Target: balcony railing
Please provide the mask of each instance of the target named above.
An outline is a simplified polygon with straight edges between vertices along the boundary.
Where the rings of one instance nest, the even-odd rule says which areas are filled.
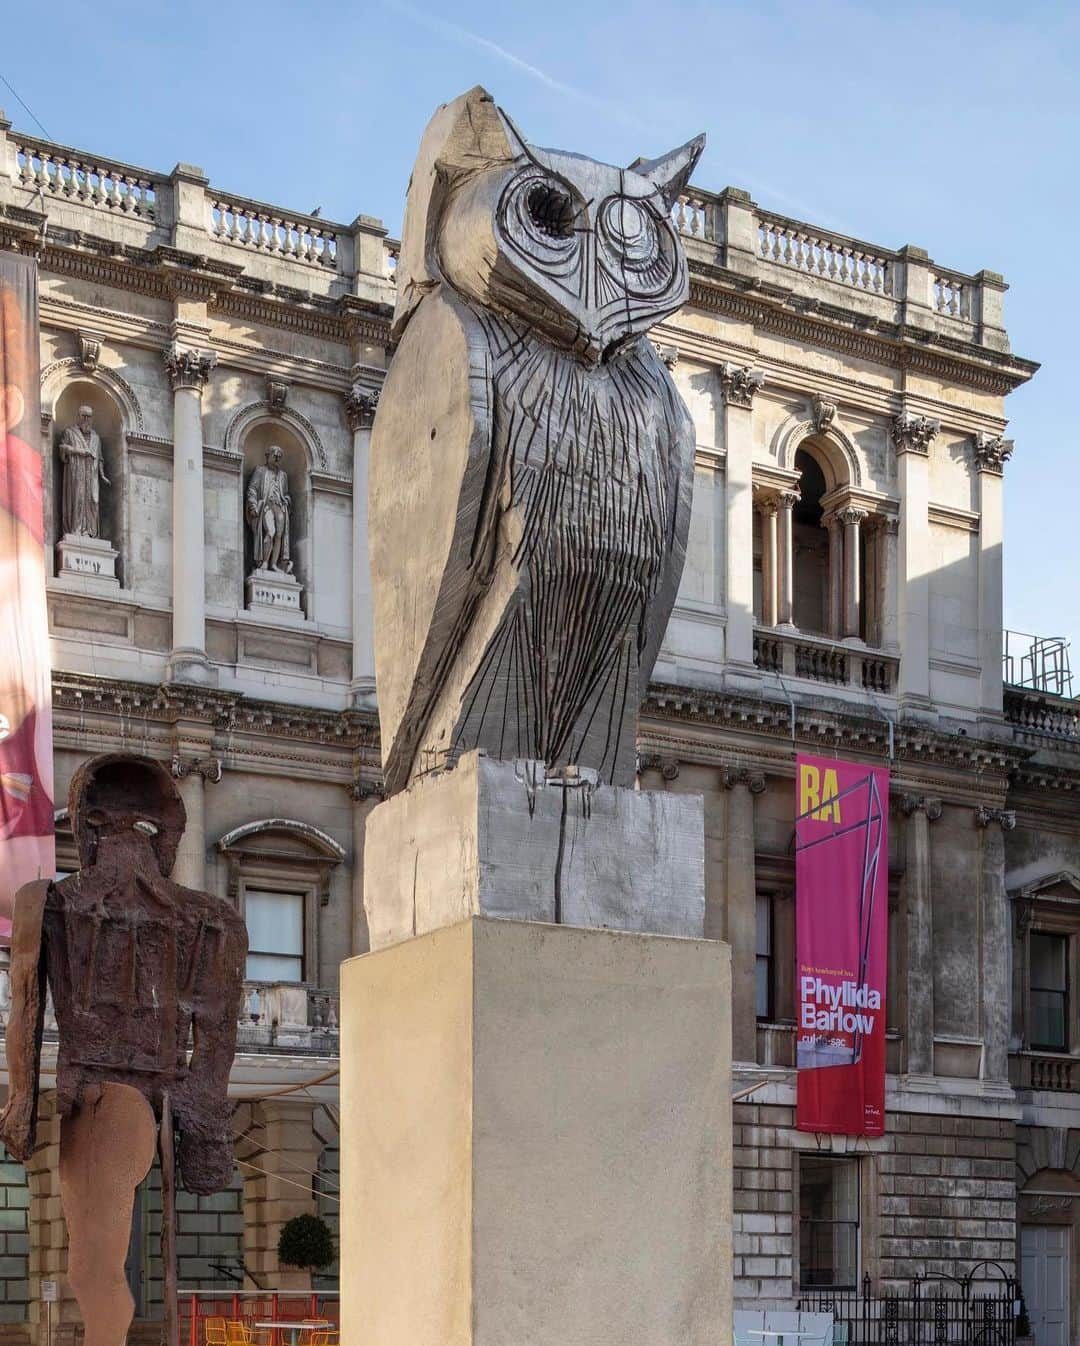
[[[1028,741],[1080,748],[1080,700],[1056,696],[1014,687],[1006,687],[1004,693],[1004,718],[1015,727],[1019,737]]]
[[[337,1055],[339,1040],[339,998],[336,993],[296,983],[246,983],[238,1028],[237,1043],[239,1051],[282,1049]]]
[[[1050,1092],[1075,1092],[1080,1090],[1080,1060],[1072,1056],[1034,1052],[1024,1052],[1016,1059],[1019,1069],[1019,1077],[1016,1081],[1017,1087]]]
[[[895,692],[899,667],[898,658],[879,652],[846,645],[825,638],[771,628],[756,628],[754,635],[754,664],[764,671],[777,673],[786,678],[797,678],[839,687],[846,687],[887,695]]]

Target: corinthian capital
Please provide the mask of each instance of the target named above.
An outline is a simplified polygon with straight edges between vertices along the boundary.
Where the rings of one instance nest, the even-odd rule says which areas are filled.
[[[379,389],[364,388],[359,385],[353,385],[345,396],[345,413],[350,430],[355,433],[358,429],[371,429],[379,399]]]
[[[991,473],[999,476],[1003,475],[1005,463],[1012,454],[1014,447],[1014,441],[982,432],[977,432],[974,442],[974,456],[977,470]]]
[[[729,362],[723,365],[720,370],[720,380],[723,399],[726,404],[749,409],[752,405],[754,395],[764,384],[764,373],[749,366],[738,366]]]
[[[891,438],[897,454],[913,453],[928,457],[930,444],[936,436],[940,428],[940,422],[931,418],[918,416],[903,412],[894,418],[891,428]]]
[[[216,353],[210,350],[183,347],[174,342],[163,352],[163,358],[173,389],[195,389],[201,392],[205,385],[211,371],[217,363]]]

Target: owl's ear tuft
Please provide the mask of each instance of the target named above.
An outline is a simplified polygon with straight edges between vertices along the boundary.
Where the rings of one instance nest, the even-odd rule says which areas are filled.
[[[513,162],[523,153],[524,147],[516,129],[495,103],[491,95],[480,86],[476,86],[452,105],[456,114],[438,154],[438,170],[446,176],[452,177],[489,168],[499,164]]]
[[[639,159],[630,165],[630,171],[651,180],[659,191],[670,208],[685,189],[703,151],[705,144],[705,135],[701,134],[677,149],[660,158],[649,160]]]

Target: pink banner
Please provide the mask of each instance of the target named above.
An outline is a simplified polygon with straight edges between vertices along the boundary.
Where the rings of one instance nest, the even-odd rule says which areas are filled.
[[[0,943],[8,943],[13,896],[22,883],[55,873],[53,826],[53,790],[50,665],[46,606],[38,352],[37,281],[35,262],[27,257],[0,251]]]
[[[797,1128],[806,1131],[875,1136],[885,1133],[885,1015],[888,915],[888,770],[799,754],[796,765],[796,814],[797,1036]]]

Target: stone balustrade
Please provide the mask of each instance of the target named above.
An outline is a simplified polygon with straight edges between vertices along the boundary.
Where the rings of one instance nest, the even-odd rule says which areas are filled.
[[[209,232],[220,241],[285,259],[337,270],[340,234],[345,229],[311,216],[292,215],[242,199],[219,197],[215,194],[209,197]]]
[[[1060,1092],[1076,1092],[1080,1086],[1080,1061],[1071,1056],[1028,1052],[1018,1057],[1019,1079],[1015,1081],[1018,1087],[1039,1091]]]
[[[92,209],[120,212],[144,219],[153,219],[156,211],[158,185],[153,176],[142,170],[104,160],[29,137],[16,137],[13,143],[16,181],[29,193],[38,194],[47,202],[51,198],[69,199]]]
[[[716,240],[716,229],[713,218],[713,211],[708,194],[693,189],[678,196],[672,211],[672,218],[679,232],[687,236],[707,240]]]
[[[298,983],[259,983],[246,983],[238,1026],[238,1051],[280,1050],[312,1052],[331,1055],[337,1055],[339,1034],[339,998],[337,993]]]
[[[892,275],[890,258],[855,242],[776,215],[758,212],[758,255],[763,261],[802,271],[807,275],[881,295],[891,294]]]
[[[875,651],[793,631],[771,628],[757,628],[754,634],[754,663],[760,669],[792,678],[886,695],[892,695],[896,689],[899,666],[898,658]]]
[[[1016,728],[1019,737],[1033,741],[1053,742],[1056,746],[1080,748],[1080,700],[1016,687],[1005,687],[1003,704],[1005,720]]]

